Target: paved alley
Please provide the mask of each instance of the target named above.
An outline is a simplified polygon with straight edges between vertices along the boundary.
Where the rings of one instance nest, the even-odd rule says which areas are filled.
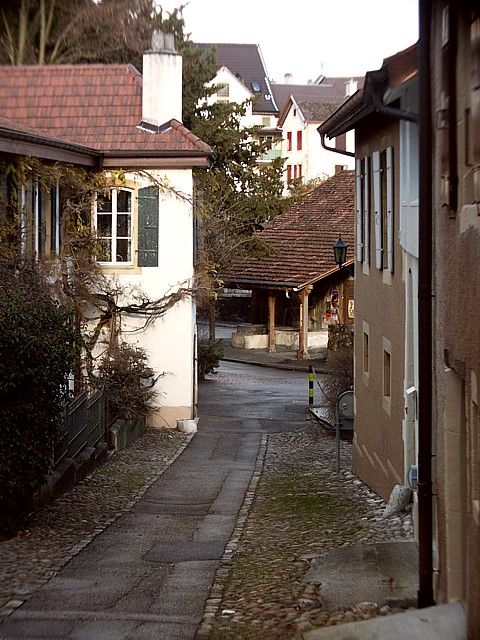
[[[342,471],[339,478],[334,471],[334,439],[306,411],[308,387],[305,373],[222,361],[220,369],[200,385],[200,429],[189,443],[179,433],[149,432],[69,493],[38,513],[16,539],[0,542],[3,599],[1,639],[135,640],[249,638],[300,638],[303,632],[324,625],[394,612],[395,604],[371,603],[360,588],[346,603],[332,571],[328,596],[320,591],[318,574],[325,559],[335,566],[347,560],[324,556],[355,545],[368,545],[389,539],[403,545],[411,539],[410,515],[404,514],[385,521],[380,518],[385,504],[349,472],[351,443],[342,442]],[[367,590],[375,583],[375,577],[365,584]],[[378,563],[371,553],[373,572]]]
[[[225,365],[224,384],[206,383],[202,387],[200,430],[182,454],[130,509],[101,532],[58,573],[39,588],[24,596],[25,603],[8,616],[0,627],[0,638],[10,638],[133,639],[192,638],[203,614],[204,605],[225,547],[230,538],[252,477],[264,435],[275,431],[302,428],[305,418],[305,379],[301,374],[244,368],[240,365]],[[38,562],[32,557],[32,571]],[[95,482],[95,475],[85,483]],[[16,545],[10,540],[10,551]],[[55,530],[55,521],[49,526]]]

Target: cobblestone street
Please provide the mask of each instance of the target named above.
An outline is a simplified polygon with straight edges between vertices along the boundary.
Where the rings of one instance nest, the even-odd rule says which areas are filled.
[[[340,475],[335,474],[335,437],[308,414],[303,397],[305,374],[223,363],[220,371],[201,387],[202,416],[198,434],[174,465],[170,465],[188,444],[189,438],[175,431],[150,430],[55,502],[32,513],[26,525],[15,537],[0,542],[0,612],[6,621],[1,630],[12,639],[26,629],[25,637],[35,637],[43,616],[52,616],[48,626],[62,624],[67,638],[90,638],[88,625],[107,624],[109,637],[136,638],[134,627],[143,628],[141,638],[194,638],[216,640],[300,639],[305,632],[326,625],[389,614],[399,609],[367,596],[345,606],[333,606],[326,599],[319,580],[309,575],[315,562],[325,554],[371,543],[412,540],[411,516],[404,513],[382,520],[385,503],[350,472],[351,442],[341,442],[342,469]],[[106,595],[101,589],[96,603],[98,584],[109,584],[119,570],[126,599]],[[141,546],[125,565],[125,541],[133,537]],[[167,611],[164,585],[179,585]],[[110,559],[99,560],[110,539],[114,545]],[[207,562],[191,560],[204,548]],[[83,584],[81,575],[89,575],[93,591]],[[76,605],[78,588],[88,595]],[[215,556],[222,531],[227,532],[225,539]],[[60,602],[53,613],[51,594]],[[63,614],[62,603],[66,596],[71,600]],[[146,573],[140,583],[136,571]],[[85,574],[86,555],[91,557]]]
[[[411,515],[403,513],[384,520],[381,516],[386,503],[372,492],[349,471],[351,460],[351,443],[342,441],[342,469],[339,477],[334,470],[335,438],[313,419],[302,431],[269,435],[263,474],[236,553],[228,573],[223,580],[224,593],[222,599],[213,597],[206,611],[216,614],[209,634],[204,626],[205,636],[213,640],[227,639],[246,640],[301,638],[303,632],[316,627],[389,614],[398,609],[368,601],[354,602],[340,610],[332,610],[325,606],[319,584],[307,583],[304,579],[313,558],[334,549],[359,544],[412,539]]]

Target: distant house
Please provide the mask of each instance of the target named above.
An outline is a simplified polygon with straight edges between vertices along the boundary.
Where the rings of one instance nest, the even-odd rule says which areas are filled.
[[[282,157],[285,158],[284,171],[285,190],[293,180],[306,182],[316,179],[322,179],[344,169],[353,169],[354,165],[353,157],[333,154],[322,147],[317,128],[336,108],[339,104],[300,100],[291,94],[279,116],[278,125],[283,131],[282,148]],[[333,146],[339,145],[339,149],[346,151],[346,136],[340,136],[335,141]],[[349,150],[353,152],[353,147]]]
[[[355,180],[356,204],[355,243],[355,277],[356,299],[355,328],[355,428],[353,458],[353,470],[381,495],[388,498],[395,484],[407,485],[408,468],[417,463],[418,444],[415,405],[415,392],[418,387],[417,342],[418,241],[418,134],[416,124],[401,118],[404,113],[418,113],[416,48],[414,46],[385,60],[380,70],[366,73],[364,88],[345,101],[317,130],[332,139],[354,130],[356,162]],[[372,98],[373,94],[379,98],[376,104]],[[391,107],[392,102],[400,107]]]
[[[308,181],[332,175],[338,170],[354,168],[353,152],[354,148],[353,133],[343,134],[332,141],[331,146],[342,151],[351,151],[351,158],[344,155],[335,155],[323,148],[316,128],[334,112],[336,108],[363,85],[363,79],[332,78],[328,79],[322,76],[319,80],[319,84],[298,85],[294,84],[272,84],[272,88],[278,104],[281,105],[277,126],[283,130],[282,157],[286,159],[284,165],[284,175],[285,189],[292,180]]]
[[[181,125],[181,94],[182,58],[177,54],[169,37],[156,33],[151,51],[144,53],[143,76],[131,65],[0,66],[0,112],[10,122],[0,121],[0,150],[10,158],[20,155],[33,155],[45,160],[81,164],[95,171],[124,171],[124,179],[112,186],[110,197],[92,205],[92,220],[105,251],[101,264],[105,274],[117,278],[122,286],[140,288],[150,299],[157,300],[181,287],[193,287],[193,244],[192,167],[207,167],[211,149]],[[177,420],[193,418],[195,413],[195,306],[192,297],[185,296],[161,318],[143,329],[144,321],[137,313],[127,317],[128,330],[122,337],[147,349],[151,365],[157,375],[163,374],[157,410],[148,418],[151,425],[175,427]],[[29,216],[28,241],[38,256],[58,252],[61,245],[62,184],[51,194],[43,194],[33,174],[21,189],[21,215]]]
[[[348,243],[352,252],[354,233],[354,172],[346,171],[333,176],[314,189],[289,211],[274,218],[257,236],[267,250],[265,255],[234,263],[222,277],[229,288],[252,289],[252,326],[242,326],[232,340],[233,345],[242,348],[267,348],[272,352],[277,346],[287,346],[298,350],[299,359],[308,357],[309,350],[326,345],[326,330],[329,324],[353,324],[354,310],[354,286],[351,268],[354,256],[351,252],[341,270],[334,261],[333,246],[339,237]]]
[[[263,158],[264,163],[281,156],[282,131],[277,127],[278,108],[259,45],[255,44],[211,43],[196,43],[197,48],[214,48],[220,66],[215,77],[209,85],[219,87],[217,92],[207,99],[212,102],[234,102],[240,104],[247,100],[252,101],[240,123],[245,127],[260,126],[259,139],[271,146]]]

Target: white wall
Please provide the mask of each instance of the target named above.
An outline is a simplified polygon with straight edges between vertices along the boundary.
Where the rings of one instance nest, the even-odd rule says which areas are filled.
[[[325,150],[321,145],[320,135],[317,130],[319,123],[306,123],[301,116],[298,108],[291,106],[283,124],[282,157],[286,158],[284,165],[284,176],[285,188],[287,184],[287,165],[302,165],[302,174],[304,182],[323,176],[332,176],[335,172],[335,165],[347,166],[348,170],[354,168],[354,158]],[[297,150],[297,133],[302,130],[302,150]],[[354,145],[352,139],[353,131],[347,138],[347,149],[353,151]],[[292,150],[288,151],[287,133],[292,131]],[[292,168],[292,179],[294,174]]]
[[[149,363],[157,375],[162,375],[157,385],[160,394],[158,398],[159,410],[150,417],[150,423],[156,426],[176,427],[176,419],[193,418],[193,397],[194,375],[193,370],[194,348],[195,312],[193,300],[189,297],[176,304],[165,316],[156,320],[152,325],[142,329],[144,322],[143,318],[127,317],[123,325],[123,338],[146,349],[150,359]],[[167,189],[159,197],[159,267],[145,267],[116,265],[115,268],[105,267],[105,273],[117,278],[123,286],[140,288],[151,299],[158,299],[180,287],[191,287],[193,283],[193,217],[191,200],[192,190],[192,170],[168,170],[155,172],[155,176],[184,196],[180,197]],[[137,188],[149,186],[148,177],[126,173],[126,184]],[[137,202],[135,196],[134,223],[133,235],[136,240]],[[132,333],[132,329],[141,329]]]
[[[226,67],[221,67],[212,81],[206,84],[208,86],[229,84],[229,98],[222,101],[241,104],[248,100],[252,99],[253,95],[237,77]],[[249,127],[258,124],[262,124],[258,122],[258,116],[253,116],[251,103],[247,107],[245,115],[241,120],[241,127]],[[223,99],[218,100],[215,93],[207,98],[207,104],[212,104]]]
[[[417,463],[418,449],[418,424],[416,411],[418,383],[418,197],[418,128],[416,124],[400,120],[400,165],[399,169],[400,187],[400,206],[399,245],[402,252],[403,275],[405,286],[405,327],[404,400],[406,409],[402,425],[404,445],[404,467],[406,477],[410,465]],[[415,112],[418,108],[418,96],[416,84],[410,84],[405,87],[401,97],[401,108]],[[406,393],[407,389],[414,389],[413,393]]]

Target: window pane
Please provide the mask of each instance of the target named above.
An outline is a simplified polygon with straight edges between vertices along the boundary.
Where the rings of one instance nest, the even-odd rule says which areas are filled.
[[[99,262],[111,262],[112,260],[111,240],[107,239],[102,239],[100,242],[100,250],[98,258]]]
[[[103,194],[98,194],[97,199],[97,211],[112,212],[112,196],[111,192]]]
[[[116,262],[129,262],[131,259],[131,240],[119,239],[117,242],[117,247]]]
[[[117,212],[131,212],[131,195],[132,195],[130,191],[121,190],[117,192]]]
[[[117,217],[117,237],[131,237],[131,216],[127,214],[119,214]]]
[[[100,237],[112,237],[112,215],[101,215],[97,215],[97,232]]]

